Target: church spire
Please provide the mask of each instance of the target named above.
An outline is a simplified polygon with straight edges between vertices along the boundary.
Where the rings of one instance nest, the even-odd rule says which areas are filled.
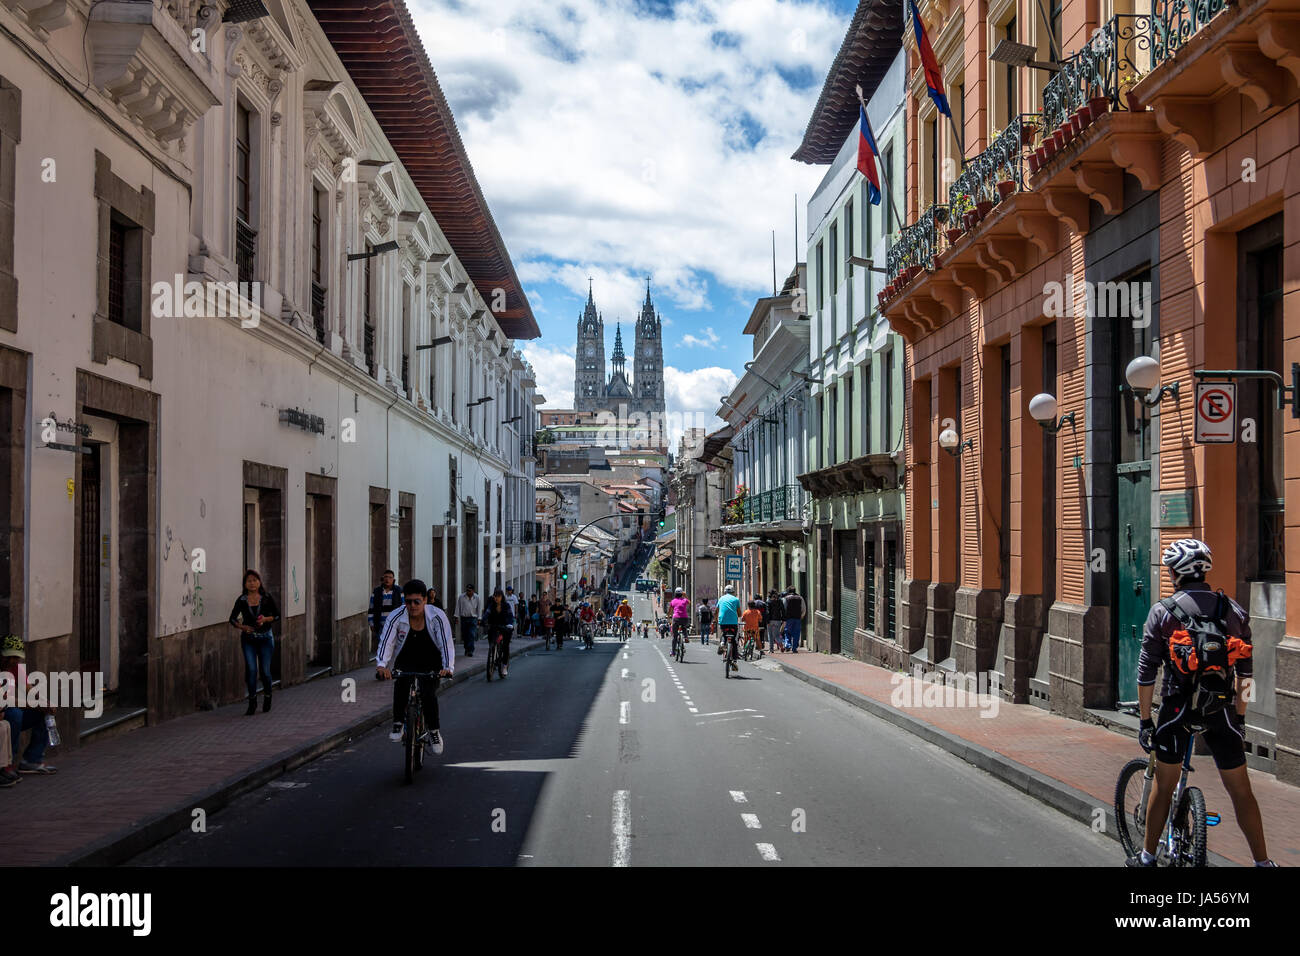
[[[616,326],[616,337],[612,359],[612,363],[615,372],[622,371],[625,364],[625,354],[622,342],[621,333],[621,323]]]
[[[597,318],[597,314],[592,291],[592,280],[589,276],[589,294],[583,316],[583,320],[594,322]]]

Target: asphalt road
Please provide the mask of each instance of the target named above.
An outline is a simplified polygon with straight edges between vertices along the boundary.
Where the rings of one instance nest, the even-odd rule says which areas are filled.
[[[668,641],[635,638],[625,646],[606,638],[588,652],[571,645],[517,659],[505,681],[460,684],[441,698],[446,752],[430,758],[412,786],[402,781],[400,746],[387,740],[387,727],[370,733],[210,815],[206,834],[181,834],[132,861],[138,865],[728,865],[1117,865],[1118,845],[931,745],[767,665],[742,664],[739,679],[727,679],[713,648],[691,642],[684,665],[668,658]]]

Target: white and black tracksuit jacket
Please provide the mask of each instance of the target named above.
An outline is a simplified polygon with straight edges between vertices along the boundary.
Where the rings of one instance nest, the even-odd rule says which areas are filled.
[[[406,640],[410,627],[407,608],[403,606],[392,611],[384,622],[378,646],[376,663],[377,667],[391,668]],[[426,625],[442,658],[443,666],[446,670],[454,672],[455,654],[450,623],[443,611],[431,604],[425,604]]]

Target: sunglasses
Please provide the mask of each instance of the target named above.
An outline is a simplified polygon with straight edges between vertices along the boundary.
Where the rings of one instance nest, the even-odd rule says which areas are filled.
[[[422,598],[413,598],[411,599],[406,599],[404,603],[407,606],[418,606],[426,602]]]

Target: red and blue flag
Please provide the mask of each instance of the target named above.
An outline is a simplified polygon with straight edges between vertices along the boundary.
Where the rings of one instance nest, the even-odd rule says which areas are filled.
[[[879,206],[881,198],[880,180],[877,165],[880,154],[872,132],[865,109],[860,103],[860,131],[857,166],[867,181],[869,203]]]
[[[915,37],[922,64],[925,80],[929,94],[939,112],[951,119],[951,114],[948,102],[943,92],[942,72],[925,32],[915,0],[909,0]]]

